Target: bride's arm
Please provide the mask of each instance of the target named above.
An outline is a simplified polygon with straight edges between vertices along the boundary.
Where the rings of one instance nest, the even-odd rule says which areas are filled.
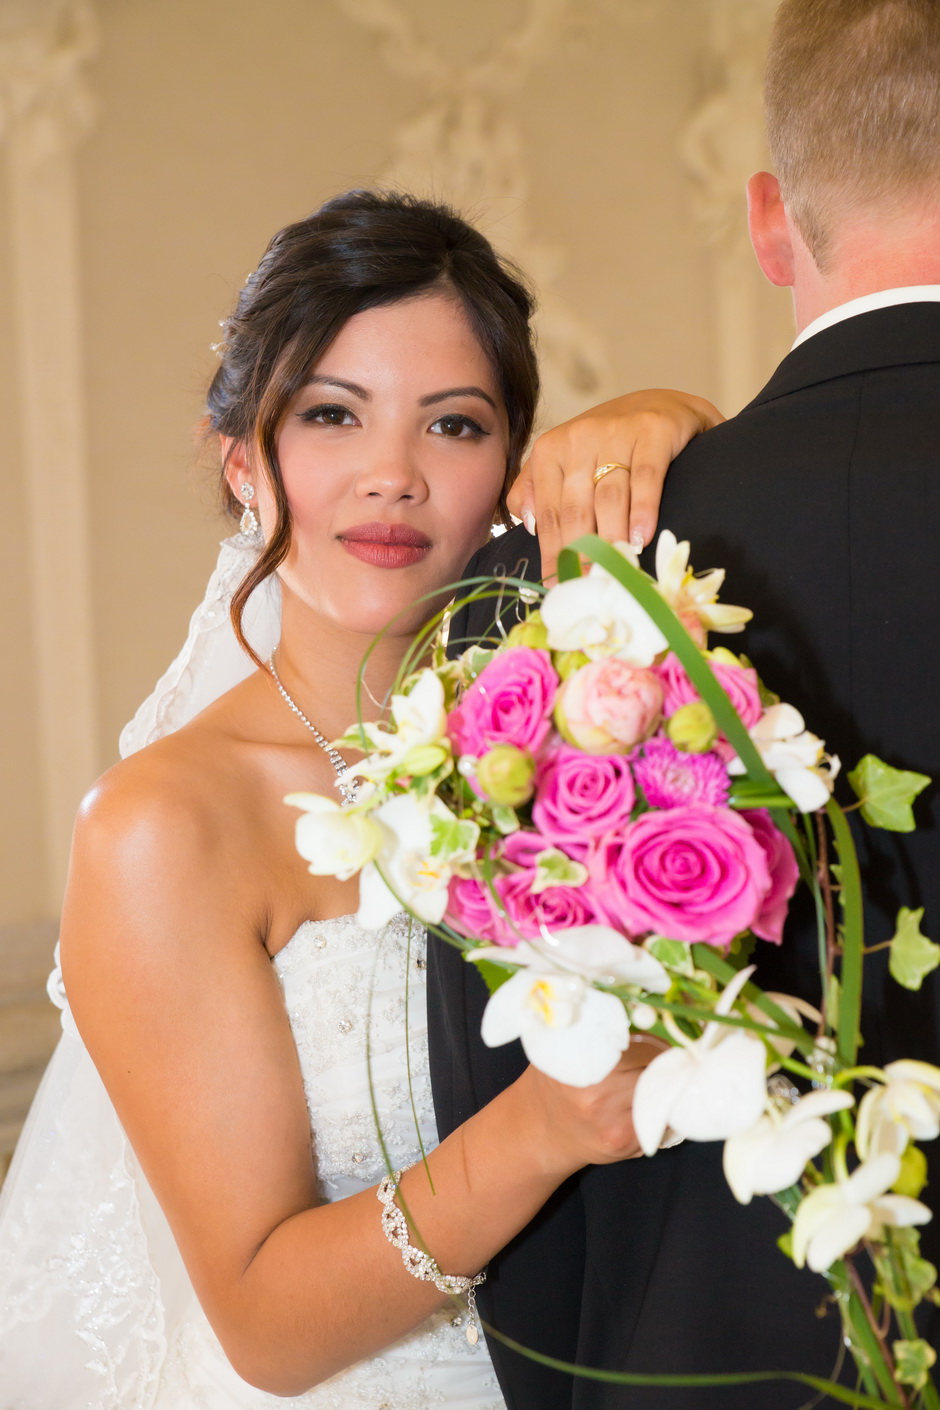
[[[206,802],[206,791],[174,787],[149,750],[108,776],[79,818],[63,925],[64,978],[75,1018],[151,1185],[165,1210],[200,1301],[238,1373],[275,1395],[295,1395],[400,1337],[448,1299],[433,1287],[410,1276],[382,1233],[375,1189],[318,1208],[309,1123],[297,1054],[272,964],[258,937],[264,906],[274,906],[278,876],[259,889],[259,858],[233,840],[224,809]],[[585,1164],[613,1161],[637,1152],[629,1110],[635,1076],[625,1065],[603,1083],[586,1091],[562,1087],[532,1069],[429,1155],[434,1194],[420,1165],[406,1175],[402,1190],[422,1238],[444,1272],[472,1276],[526,1224],[565,1177]]]
[[[726,419],[708,400],[687,393],[665,389],[635,391],[599,405],[537,437],[507,500],[510,512],[537,529],[544,577],[555,574],[558,550],[582,534],[595,532],[610,540],[625,540],[637,546],[649,543],[654,535],[664,480],[671,462],[695,436]],[[614,462],[630,468],[605,475],[596,485],[593,478],[597,467]]]

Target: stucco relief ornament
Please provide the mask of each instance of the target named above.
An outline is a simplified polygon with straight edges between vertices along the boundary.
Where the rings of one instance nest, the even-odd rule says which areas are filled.
[[[84,72],[98,50],[98,29],[92,0],[0,0],[0,137],[18,136],[20,156],[35,164],[77,145],[93,126],[98,106]]]

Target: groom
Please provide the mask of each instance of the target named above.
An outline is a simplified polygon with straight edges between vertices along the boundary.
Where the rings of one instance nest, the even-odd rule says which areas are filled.
[[[726,597],[755,611],[743,645],[769,681],[851,767],[865,751],[940,779],[940,4],[935,0],[782,0],[774,26],[766,83],[766,118],[777,177],[760,173],[748,185],[750,233],[760,266],[772,283],[791,286],[799,337],[768,384],[739,416],[698,438],[675,462],[666,484],[660,523],[692,541],[694,566],[728,569]],[[686,1144],[654,1157],[583,1170],[493,1264],[480,1306],[497,1331],[559,1359],[622,1371],[692,1373],[797,1369],[832,1376],[839,1348],[838,1318],[821,1277],[796,1269],[774,1245],[785,1224],[769,1199],[737,1206],[722,1176],[720,1146]],[[485,992],[478,973],[439,943],[430,961],[431,1071],[442,1136],[516,1078],[525,1061],[517,1044],[490,1051],[478,1039]],[[509,1410],[796,1410],[807,1392],[786,1382],[696,1390],[623,1388],[547,1370],[490,1340]],[[899,905],[925,906],[925,930],[940,939],[940,806],[936,787],[918,803],[919,830],[908,836],[869,833],[863,839],[869,945],[890,938]],[[940,981],[933,975],[915,995],[890,984],[883,952],[869,960],[862,1060],[878,1063],[903,1055],[937,1062],[940,1052]],[[796,915],[781,950],[760,947],[761,985],[811,996],[818,991],[814,936]],[[532,539],[517,529],[480,551],[467,574],[513,569],[520,558],[538,575]],[[482,605],[453,625],[455,639],[485,637],[490,625]],[[924,1254],[937,1262],[940,1215],[924,1232]],[[940,1212],[940,1160],[925,1198]]]

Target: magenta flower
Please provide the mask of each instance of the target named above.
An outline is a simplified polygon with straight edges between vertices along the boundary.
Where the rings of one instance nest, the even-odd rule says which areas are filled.
[[[457,754],[479,757],[498,744],[511,744],[534,755],[549,731],[558,679],[547,651],[526,647],[512,647],[498,653],[461,697],[460,702],[448,717],[448,732]]]
[[[553,932],[605,922],[606,916],[594,903],[588,888],[563,886],[549,887],[537,894],[532,893],[531,886],[535,873],[529,869],[496,878],[495,885],[507,913],[508,921],[505,925],[505,939],[497,934],[495,943],[514,945],[520,938],[538,938],[544,927]]]
[[[558,846],[573,858],[582,859],[593,837],[607,834],[629,821],[635,800],[635,791],[629,766],[624,756],[588,754],[562,743],[546,757],[538,771],[532,812],[533,820],[550,845]]]
[[[770,875],[770,888],[766,895],[760,913],[750,926],[756,935],[774,944],[782,943],[784,925],[787,917],[789,900],[794,893],[799,879],[799,868],[790,842],[774,824],[767,810],[748,810],[740,814],[750,825],[757,840],[764,849]]]
[[[667,738],[657,737],[647,742],[632,758],[634,777],[651,807],[667,809],[694,803],[722,806],[727,802],[730,786],[727,770],[719,756],[713,752],[694,754],[679,751]]]
[[[498,936],[505,928],[505,921],[488,887],[475,879],[455,877],[450,881],[448,907],[445,918],[453,929],[469,938],[496,942]],[[507,943],[501,940],[497,943]]]
[[[771,884],[766,852],[748,822],[732,810],[701,804],[693,804],[643,814],[627,827],[619,845],[605,848],[589,867],[596,879],[599,865],[605,873],[601,901],[629,935],[637,936],[653,933],[689,943],[702,942],[723,947],[758,920]]]
[[[760,698],[757,673],[754,669],[711,659],[708,664],[740,716],[746,728],[751,729],[763,716],[763,708]],[[668,718],[683,706],[700,698],[679,660],[673,653],[669,653],[663,662],[655,668],[664,689],[664,715]]]

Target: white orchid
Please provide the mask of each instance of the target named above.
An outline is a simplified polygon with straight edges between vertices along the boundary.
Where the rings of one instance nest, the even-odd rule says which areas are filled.
[[[940,1136],[940,1068],[916,1060],[902,1060],[890,1064],[883,1070],[888,1082],[870,1089],[860,1102],[856,1133],[856,1146],[864,1160],[887,1151],[901,1157],[910,1139],[931,1140]]]
[[[766,1100],[767,1051],[761,1039],[748,1031],[711,1020],[698,1040],[686,1039],[676,1027],[675,1035],[683,1044],[657,1056],[641,1074],[634,1093],[633,1114],[635,1132],[645,1154],[654,1155],[669,1127],[677,1136],[696,1141],[724,1139],[750,1129],[762,1115]],[[728,985],[715,1005],[715,1013],[728,1015],[740,991],[754,970],[752,965],[740,971]]]
[[[584,926],[548,935],[538,945],[522,940],[512,951],[502,947],[483,947],[472,952],[471,959],[509,961],[522,967],[490,996],[482,1021],[482,1037],[487,1046],[496,1047],[519,1037],[529,1062],[556,1080],[578,1087],[593,1085],[608,1076],[629,1044],[630,1022],[621,998],[593,987],[593,981],[634,986],[650,992],[666,992],[671,978],[656,958],[629,942],[620,934],[606,926]]]
[[[696,576],[689,565],[690,545],[688,541],[679,542],[671,531],[665,530],[660,533],[657,543],[655,559],[656,575],[660,593],[680,618],[695,617],[704,629],[729,633],[740,632],[753,615],[749,609],[717,603],[717,597],[726,577],[724,569],[715,569]]]
[[[378,855],[384,840],[383,828],[369,815],[359,810],[345,808],[333,800],[317,794],[298,792],[285,796],[284,803],[304,810],[296,822],[295,839],[297,850],[308,863],[308,870],[315,875],[335,876],[346,881]]]
[[[750,731],[750,735],[767,768],[801,812],[812,812],[826,805],[831,795],[840,764],[838,757],[826,755],[823,741],[806,730],[803,718],[799,711],[787,704],[779,704],[769,708],[758,723]],[[747,771],[740,759],[736,757],[729,765],[729,773],[737,776]]]
[[[372,749],[368,757],[349,771],[351,775],[381,781],[406,765],[407,758],[419,750],[440,749],[440,763],[450,750],[446,740],[446,717],[444,683],[433,669],[427,668],[420,672],[408,694],[393,694],[390,703],[391,722],[366,722],[351,729],[341,742],[357,747],[361,744],[360,729]]]
[[[879,1239],[885,1227],[902,1227],[925,1224],[932,1218],[931,1211],[918,1200],[888,1192],[898,1179],[901,1167],[899,1156],[886,1152],[860,1164],[848,1177],[831,1184],[820,1185],[809,1193],[799,1205],[793,1227],[793,1258],[798,1268],[807,1265],[815,1272],[823,1273],[865,1237]]]
[[[754,1195],[774,1194],[789,1188],[799,1180],[808,1162],[829,1144],[833,1135],[832,1126],[823,1118],[837,1111],[847,1109],[854,1105],[854,1098],[848,1092],[822,1090],[808,1094],[782,1113],[772,1105],[751,1128],[729,1138],[724,1144],[723,1169],[733,1195],[742,1204],[748,1204]]]
[[[438,799],[420,800],[411,794],[401,794],[380,805],[371,815],[381,829],[382,843],[374,859],[363,867],[360,879],[360,900],[356,920],[365,929],[379,929],[387,923],[405,906],[426,923],[439,924],[447,908],[449,882],[457,866],[474,858],[479,829],[474,822],[460,820]]]
[[[595,562],[586,575],[557,584],[544,596],[540,610],[542,621],[547,630],[549,647],[559,651],[582,651],[592,660],[614,654],[639,668],[649,666],[668,643],[660,630],[631,594],[606,570]],[[616,547],[633,563],[637,562],[635,554],[623,543]]]

